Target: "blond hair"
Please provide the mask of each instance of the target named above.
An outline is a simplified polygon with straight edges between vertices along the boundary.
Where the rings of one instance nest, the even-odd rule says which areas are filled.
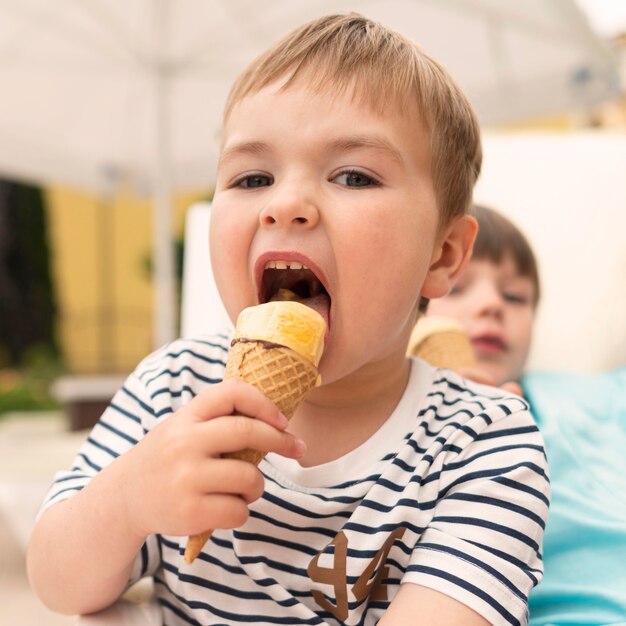
[[[471,204],[473,188],[480,171],[482,156],[479,127],[471,105],[446,70],[421,50],[416,44],[399,34],[356,13],[323,17],[302,26],[277,43],[251,63],[234,84],[227,101],[224,114],[225,123],[238,102],[281,78],[288,77],[282,89],[288,88],[304,73],[312,89],[321,90],[331,85],[335,94],[351,90],[353,97],[360,98],[379,113],[387,113],[390,105],[402,112],[415,105],[430,134],[432,162],[431,173],[440,215],[440,224],[446,225],[451,219],[467,212]]]

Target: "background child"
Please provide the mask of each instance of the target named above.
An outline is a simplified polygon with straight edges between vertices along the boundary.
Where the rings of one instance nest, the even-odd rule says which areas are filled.
[[[463,325],[474,348],[477,364],[477,372],[471,373],[483,382],[499,386],[509,381],[520,381],[531,344],[533,323],[540,295],[540,284],[537,262],[532,249],[523,233],[509,220],[501,214],[489,208],[475,205],[471,213],[477,218],[479,227],[471,260],[447,296],[429,302],[427,315],[438,315],[455,319]]]
[[[532,325],[540,293],[540,284],[536,259],[528,241],[511,221],[492,209],[475,206],[471,213],[478,219],[479,228],[472,258],[448,296],[430,302],[428,313],[447,316],[461,322],[472,341],[476,352],[477,369],[466,374],[500,386],[507,381],[520,381],[520,391],[530,401],[533,414],[544,436],[551,470],[552,500],[544,543],[545,578],[530,595],[530,624],[537,626],[626,624],[626,569],[623,564],[626,553],[626,490],[623,479],[626,469],[623,451],[626,446],[626,414],[624,400],[626,369],[592,375],[570,374],[563,372],[523,374],[524,367],[532,336]]]
[[[229,340],[224,336],[174,342],[146,359],[129,379],[92,432],[70,471],[59,473],[32,536],[28,557],[31,582],[47,605],[66,612],[94,611],[111,604],[138,576],[153,575],[165,624],[442,624],[520,624],[526,621],[528,591],[542,578],[541,543],[549,492],[542,441],[524,401],[404,357],[420,300],[445,294],[470,257],[476,222],[466,214],[481,161],[479,130],[470,105],[444,70],[406,39],[358,15],[325,17],[302,27],[257,59],[236,82],[227,105],[211,227],[213,266],[223,301],[233,320],[243,308],[269,300],[282,288],[290,288],[328,319],[328,333],[320,370],[323,383],[306,398],[289,424],[255,388],[232,381],[221,382]],[[192,565],[184,562],[185,535],[217,529]],[[220,455],[247,447],[269,452],[258,468]]]

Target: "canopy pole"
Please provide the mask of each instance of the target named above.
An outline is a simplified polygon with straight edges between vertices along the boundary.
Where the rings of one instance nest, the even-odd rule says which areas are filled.
[[[174,263],[174,248],[172,236],[172,203],[170,115],[169,104],[169,75],[162,47],[164,38],[165,16],[166,4],[157,4],[157,39],[159,46],[155,61],[155,93],[157,137],[154,183],[153,242],[153,286],[154,294],[153,307],[153,347],[157,348],[173,340],[177,336],[176,325]]]

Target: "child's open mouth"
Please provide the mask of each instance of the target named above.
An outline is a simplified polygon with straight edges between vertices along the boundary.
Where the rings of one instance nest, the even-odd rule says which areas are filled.
[[[267,261],[263,271],[260,292],[260,298],[261,302],[281,300],[296,300],[310,307],[322,315],[329,327],[330,309],[331,299],[326,289],[314,272],[300,262],[292,261],[277,261]]]

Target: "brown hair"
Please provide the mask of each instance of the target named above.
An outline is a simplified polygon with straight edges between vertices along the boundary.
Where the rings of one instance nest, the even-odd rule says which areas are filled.
[[[288,88],[304,73],[314,89],[321,90],[331,85],[334,93],[350,91],[380,114],[392,105],[400,111],[407,110],[411,103],[415,105],[430,134],[432,161],[431,173],[442,225],[469,210],[473,188],[480,171],[482,156],[479,126],[472,108],[464,95],[445,69],[427,55],[414,43],[397,33],[356,13],[333,15],[320,18],[302,26],[277,43],[251,63],[234,84],[227,101],[224,116],[226,122],[232,110],[243,98],[284,77],[288,77],[282,89]]]
[[[530,278],[534,286],[535,295],[534,306],[538,303],[540,295],[540,283],[538,267],[535,255],[527,239],[518,227],[500,213],[490,208],[480,205],[474,205],[470,212],[477,220],[479,227],[472,255],[472,259],[486,259],[494,263],[501,263],[507,256],[511,257],[519,275]]]

